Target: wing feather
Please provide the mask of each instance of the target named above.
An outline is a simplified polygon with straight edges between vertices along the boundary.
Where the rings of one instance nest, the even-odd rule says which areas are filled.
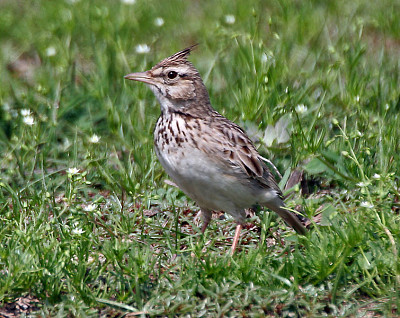
[[[265,187],[274,189],[277,193],[281,195],[281,191],[275,180],[275,179],[263,161],[262,158],[250,140],[245,133],[239,126],[217,113],[219,115],[214,115],[217,119],[212,121],[208,128],[212,128],[209,130],[211,141],[218,144],[222,154],[226,160],[222,162],[227,162],[231,166],[239,168],[247,177],[256,180]],[[211,148],[216,149],[214,144],[213,148],[208,142],[203,145],[205,151],[208,152],[207,147],[211,152]]]

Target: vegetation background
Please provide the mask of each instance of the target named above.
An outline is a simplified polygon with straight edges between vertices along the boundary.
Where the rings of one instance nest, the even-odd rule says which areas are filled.
[[[20,315],[55,316],[194,316],[373,317],[400,316],[400,206],[399,201],[400,141],[400,1],[311,1],[277,0],[218,1],[87,1],[1,0],[0,9],[0,316],[12,317]],[[124,81],[123,76],[129,72],[146,70],[160,60],[194,43],[201,43],[190,58],[202,75],[217,110],[246,129],[262,154],[274,162],[283,175],[282,188],[294,168],[304,172],[304,180],[287,202],[310,217],[320,215],[321,225],[313,228],[307,237],[298,237],[275,216],[266,211],[255,215],[242,235],[241,248],[233,258],[228,255],[235,224],[228,218],[214,221],[203,237],[195,220],[197,207],[177,189],[164,183],[165,175],[152,151],[152,131],[160,110],[152,93],[142,84]]]

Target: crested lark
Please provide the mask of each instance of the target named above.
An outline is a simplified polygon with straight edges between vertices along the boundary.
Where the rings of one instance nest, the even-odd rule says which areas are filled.
[[[306,229],[296,216],[285,209],[281,191],[274,178],[250,140],[241,128],[221,115],[212,108],[207,90],[197,70],[187,59],[194,46],[191,46],[163,60],[148,71],[128,74],[125,79],[143,82],[153,91],[161,106],[161,114],[155,126],[154,135],[155,152],[165,170],[178,187],[199,205],[203,222],[202,232],[204,232],[211,219],[213,210],[221,210],[230,214],[238,222],[231,250],[232,254],[238,243],[241,229],[246,219],[245,210],[257,204],[262,205],[274,211],[300,234],[305,234]]]

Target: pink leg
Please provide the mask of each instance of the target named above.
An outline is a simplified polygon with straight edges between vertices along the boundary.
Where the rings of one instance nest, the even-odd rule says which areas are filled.
[[[204,221],[201,229],[201,231],[204,235],[204,233],[206,229],[209,224],[209,221]]]
[[[203,208],[201,208],[201,215],[200,215],[203,222],[202,229],[201,227],[201,232],[204,233],[211,220],[212,216],[212,212],[210,210]]]
[[[233,243],[231,249],[231,255],[233,255],[235,251],[239,241],[241,229],[242,229],[242,225],[240,224],[238,224],[236,228],[235,234],[234,236]]]

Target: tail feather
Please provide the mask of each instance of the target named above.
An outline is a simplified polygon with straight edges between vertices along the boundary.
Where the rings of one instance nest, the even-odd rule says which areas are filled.
[[[286,209],[284,203],[280,200],[279,205],[273,203],[277,203],[279,202],[268,203],[270,204],[265,204],[266,207],[274,211],[275,212],[290,226],[298,233],[304,235],[307,233],[307,230],[303,224],[295,214]]]

